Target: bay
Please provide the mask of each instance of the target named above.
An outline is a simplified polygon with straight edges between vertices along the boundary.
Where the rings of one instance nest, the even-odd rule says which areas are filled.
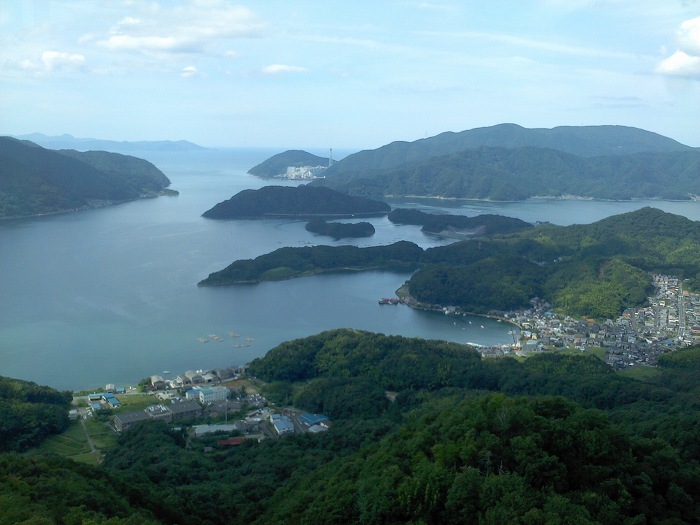
[[[242,190],[271,184],[247,174],[246,170],[277,152],[272,150],[207,150],[202,152],[142,154],[165,172],[181,195],[132,202],[98,210],[0,222],[0,375],[25,379],[63,389],[88,389],[111,383],[128,386],[151,374],[242,365],[282,342],[342,326],[390,334],[491,345],[512,343],[509,325],[485,318],[448,316],[396,306],[378,305],[378,298],[391,296],[410,275],[385,272],[323,275],[280,282],[217,288],[199,288],[195,283],[237,259],[252,258],[283,246],[348,243],[307,233],[304,221],[214,221],[200,217],[204,210]],[[391,201],[392,206],[414,207],[434,212],[467,214],[496,213],[533,221],[547,221],[559,224],[584,223],[650,205],[699,220],[700,204],[692,202],[612,202],[533,200],[520,203],[407,199]],[[418,227],[393,225],[385,217],[371,220],[377,231],[373,237],[352,242],[360,247],[409,240],[425,248],[447,244],[451,241],[422,234]],[[277,181],[273,184],[295,184],[288,181]]]

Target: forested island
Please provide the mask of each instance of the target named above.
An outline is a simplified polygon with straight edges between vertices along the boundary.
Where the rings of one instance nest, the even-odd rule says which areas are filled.
[[[299,248],[283,248],[251,260],[236,261],[222,271],[212,274],[199,285],[222,285],[273,280],[310,275],[318,272],[369,269],[420,268],[408,282],[407,289],[412,299],[426,305],[454,306],[473,313],[511,310],[527,306],[533,297],[543,298],[566,314],[604,319],[615,318],[626,308],[644,304],[651,288],[651,272],[680,275],[687,279],[688,288],[697,289],[700,284],[700,223],[652,208],[644,209],[608,218],[589,225],[558,226],[549,224],[528,227],[513,233],[479,237],[425,250],[409,242],[368,248],[319,246]]]
[[[324,178],[311,183],[330,187],[350,194],[380,198],[384,196],[419,196],[516,201],[537,197],[565,198],[569,196],[618,200],[643,199],[669,199],[686,200],[700,194],[700,151],[658,134],[635,128],[620,126],[603,126],[557,127],[550,129],[529,129],[513,124],[500,125],[454,133],[450,132],[412,142],[394,142],[373,150],[361,151],[336,162],[324,171]]]
[[[426,213],[416,209],[408,209],[398,208],[389,213],[388,218],[392,223],[401,224],[420,225],[423,232],[453,238],[464,239],[482,236],[509,233],[532,228],[533,225],[519,219],[490,214],[485,214],[473,217],[468,217],[463,215],[441,214]]]
[[[193,438],[186,421],[173,428],[161,420],[145,421],[122,433],[100,466],[83,465],[55,456],[0,453],[0,496],[4,522],[217,525],[279,523],[554,523],[599,524],[636,523],[693,524],[700,513],[700,443],[697,374],[700,369],[700,347],[681,350],[661,358],[655,373],[642,382],[619,375],[592,355],[541,354],[520,362],[511,358],[485,359],[466,345],[341,329],[283,343],[249,365],[249,373],[264,380],[257,385],[273,406],[292,403],[300,409],[331,416],[334,424],[326,433],[293,433],[277,439],[249,440],[237,447],[218,445],[219,438]],[[18,449],[13,437],[0,430],[5,450]],[[14,395],[3,388],[0,399]]]
[[[352,238],[371,237],[375,232],[374,226],[368,222],[349,223],[327,222],[322,219],[317,218],[310,221],[306,224],[305,229],[310,232],[318,234],[332,237],[336,240],[347,238]]]
[[[72,150],[53,151],[41,147],[33,143],[8,137],[0,137],[0,218],[29,216],[93,208],[140,198],[157,196],[164,193],[178,194],[174,191],[165,189],[170,185],[169,179],[150,162],[135,157],[101,151],[79,152]]]
[[[219,203],[209,210],[203,213],[203,217],[214,219],[292,218],[299,218],[365,217],[386,215],[391,209],[389,205],[383,202],[349,195],[326,188],[301,185],[296,187],[278,186],[267,186],[257,190],[243,190],[229,199]]]

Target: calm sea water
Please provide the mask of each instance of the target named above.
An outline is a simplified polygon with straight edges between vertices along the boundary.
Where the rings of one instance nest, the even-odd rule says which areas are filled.
[[[379,306],[377,300],[391,295],[410,275],[385,272],[325,275],[274,283],[216,288],[198,288],[195,283],[234,260],[254,257],[283,246],[344,243],[309,234],[303,221],[214,221],[201,218],[201,213],[243,189],[260,187],[270,183],[245,174],[248,169],[278,151],[260,150],[229,150],[189,153],[144,155],[166,173],[181,196],[137,201],[103,209],[62,215],[0,222],[0,375],[30,380],[64,389],[94,388],[109,383],[127,386],[150,374],[240,365],[262,355],[280,342],[343,326],[384,333],[483,344],[508,344],[512,339],[507,324],[476,317],[453,318],[439,314],[415,311],[403,306]],[[548,221],[558,224],[585,223],[649,205],[699,220],[700,203],[661,202],[529,201],[521,203],[493,203],[423,199],[391,201],[392,205],[464,214],[497,213],[532,221]],[[353,243],[362,246],[385,244],[406,239],[428,248],[450,242],[422,234],[417,227],[392,225],[386,218],[372,219],[377,234]],[[211,340],[212,334],[224,339],[223,343]]]

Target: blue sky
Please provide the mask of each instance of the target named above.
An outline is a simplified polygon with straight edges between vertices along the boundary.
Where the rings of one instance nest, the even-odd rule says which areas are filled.
[[[133,0],[0,0],[0,134],[39,133],[119,140],[189,140],[206,146],[312,148],[374,148],[396,140],[415,140],[440,133],[511,122],[527,127],[609,124],[634,126],[656,132],[693,146],[700,146],[700,0],[551,0],[317,1],[269,0],[239,3],[215,0],[145,1]]]

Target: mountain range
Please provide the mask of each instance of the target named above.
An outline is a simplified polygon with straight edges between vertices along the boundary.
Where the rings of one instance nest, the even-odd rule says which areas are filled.
[[[325,171],[325,178],[314,181],[312,185],[323,185],[354,195],[373,196],[416,196],[516,201],[538,196],[553,197],[577,197],[620,200],[639,199],[689,199],[700,193],[700,150],[652,132],[625,126],[590,126],[529,129],[513,124],[501,124],[457,133],[448,132],[412,142],[394,142],[373,150],[360,151],[335,163]]]
[[[96,150],[123,153],[128,153],[142,151],[172,151],[195,151],[208,149],[193,143],[184,140],[174,141],[118,141],[89,138],[80,138],[67,134],[56,136],[50,136],[40,133],[32,133],[25,135],[17,135],[13,138],[30,141],[45,148],[54,150],[69,149],[80,151]]]

